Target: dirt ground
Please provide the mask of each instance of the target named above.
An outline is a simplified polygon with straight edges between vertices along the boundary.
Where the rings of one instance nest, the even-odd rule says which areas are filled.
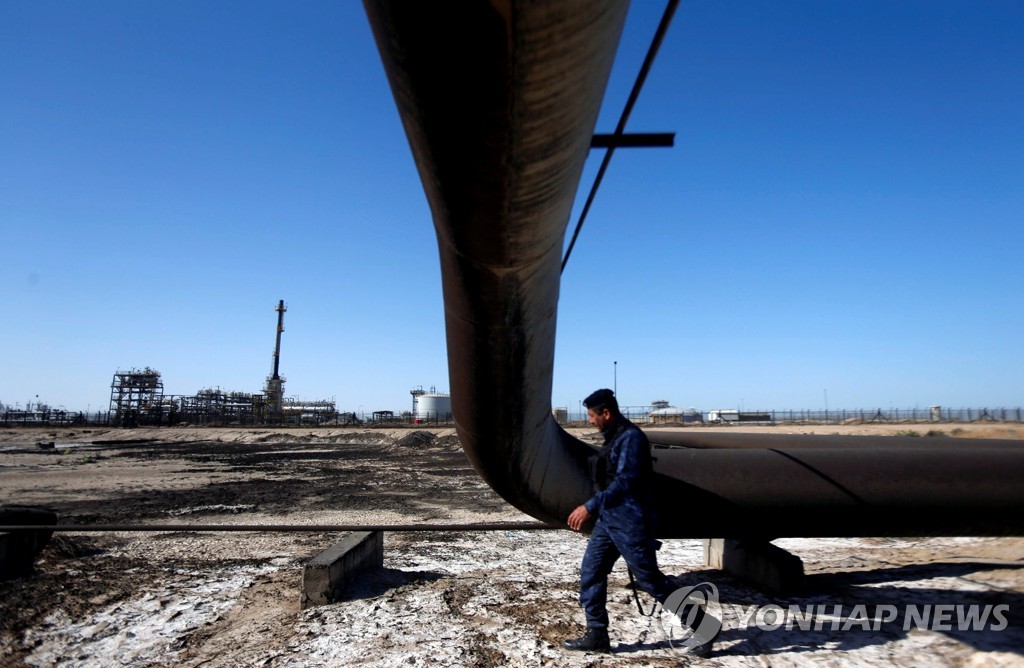
[[[610,591],[614,652],[610,655],[566,654],[560,641],[582,630],[575,589],[586,538],[567,531],[437,532],[386,533],[384,568],[351,586],[344,601],[303,611],[298,605],[302,566],[309,558],[342,538],[342,534],[169,532],[56,534],[29,577],[0,583],[0,666],[245,666],[432,665],[673,666],[692,662],[673,643],[667,621],[638,614],[623,566],[616,567]],[[471,469],[451,429],[388,430],[232,429],[167,428],[123,430],[0,430],[0,504],[38,505],[57,510],[61,523],[321,524],[470,523],[532,521],[499,499]],[[804,559],[810,589],[786,598],[765,594],[704,565],[701,541],[666,540],[658,561],[680,586],[711,582],[719,592],[715,610],[725,624],[709,666],[896,665],[949,666],[1024,666],[1024,540],[1018,538],[788,539],[775,542]],[[943,431],[946,437],[1023,438],[1024,430],[1012,425],[900,425],[788,426],[753,428],[770,433],[882,433]],[[774,609],[791,612],[813,610],[813,624],[789,618],[777,628]],[[986,614],[983,625],[957,623],[966,609]],[[922,625],[909,622],[925,609],[936,616]],[[38,442],[54,442],[53,449],[39,450]]]

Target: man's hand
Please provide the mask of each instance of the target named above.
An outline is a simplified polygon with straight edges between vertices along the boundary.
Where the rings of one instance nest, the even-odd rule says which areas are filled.
[[[569,516],[567,522],[570,528],[575,531],[579,531],[585,522],[590,519],[591,516],[584,505],[579,505]]]

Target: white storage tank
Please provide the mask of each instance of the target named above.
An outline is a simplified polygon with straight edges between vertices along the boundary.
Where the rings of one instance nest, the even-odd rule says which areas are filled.
[[[415,419],[431,422],[436,421],[451,421],[451,398],[449,394],[434,392],[429,393],[414,394],[414,406],[413,415]]]

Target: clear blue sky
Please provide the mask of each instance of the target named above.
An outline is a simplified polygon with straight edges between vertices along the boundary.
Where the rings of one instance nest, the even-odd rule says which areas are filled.
[[[1024,2],[809,2],[683,2],[627,129],[678,132],[675,149],[618,151],[565,274],[561,295],[553,404],[573,407],[595,387],[612,385],[615,361],[621,402],[638,406],[659,399],[701,408],[822,408],[826,392],[830,408],[1024,405],[1024,220]],[[357,2],[73,2],[0,0],[0,271],[4,298],[0,345],[0,403],[41,400],[73,410],[106,408],[114,369],[150,366],[162,372],[167,393],[192,394],[205,387],[258,392],[271,367],[277,299],[287,301],[282,360],[287,395],[335,399],[342,410],[406,409],[414,385],[448,387],[439,269],[430,215],[362,7]],[[663,8],[663,2],[633,4],[598,130],[612,131]],[[581,202],[601,156],[593,153],[581,186]]]

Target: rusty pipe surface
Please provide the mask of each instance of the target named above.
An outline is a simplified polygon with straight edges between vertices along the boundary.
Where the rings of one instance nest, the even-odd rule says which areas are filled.
[[[706,449],[797,449],[820,448],[832,449],[839,448],[875,448],[892,449],[920,448],[928,450],[947,449],[1004,448],[1019,449],[1024,447],[1024,441],[1008,439],[982,439],[898,436],[887,436],[798,434],[737,433],[711,432],[692,427],[675,430],[657,429],[643,429],[652,445]]]
[[[367,1],[365,6],[431,209],[440,253],[453,416],[460,440],[473,466],[493,489],[512,504],[541,521],[561,523],[591,489],[584,462],[591,449],[562,431],[551,417],[550,403],[561,254],[565,231],[627,10],[624,0],[546,2],[497,1],[468,3]]]
[[[472,465],[496,492],[522,511],[544,522],[563,524],[570,511],[593,493],[585,462],[593,449],[560,429],[550,411],[560,260],[565,231],[628,5],[624,0],[570,0],[549,3],[503,0],[454,3],[365,0],[366,9],[399,112],[430,205],[440,254],[453,415],[460,440]],[[660,537],[1024,534],[1024,448],[997,448],[960,450],[871,448],[793,449],[659,450],[655,464]]]
[[[815,449],[685,449],[657,450],[659,530],[662,537],[907,536],[1024,535],[1024,448],[987,447],[980,445],[969,448],[840,447]]]

